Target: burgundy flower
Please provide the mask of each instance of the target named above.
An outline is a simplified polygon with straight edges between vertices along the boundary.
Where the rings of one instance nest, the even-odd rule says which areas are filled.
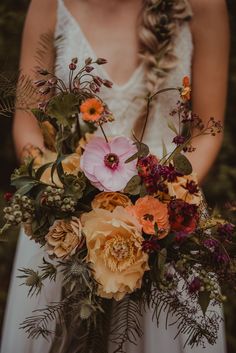
[[[142,250],[147,253],[158,252],[160,249],[160,245],[158,243],[157,239],[151,238],[147,240],[145,240],[143,241],[142,246]]]
[[[175,235],[175,238],[174,239],[176,243],[181,244],[188,238],[188,234],[182,231],[179,232],[178,231]]]
[[[203,241],[203,245],[212,252],[216,252],[215,251],[218,247],[218,242],[214,239],[207,239]]]
[[[178,146],[179,146],[185,143],[186,139],[186,137],[182,135],[179,135],[175,136],[175,137],[172,142],[176,144]]]
[[[71,62],[69,65],[69,69],[72,71],[76,70],[77,66],[75,63]]]
[[[190,294],[194,294],[200,290],[201,286],[201,281],[198,277],[194,277],[194,278],[190,284],[189,283],[189,287],[188,289]]]
[[[13,195],[14,194],[10,192],[6,192],[4,195],[4,199],[7,203],[8,202],[12,199]]]
[[[149,155],[149,156],[141,158],[138,161],[137,167],[139,176],[144,178],[149,176],[155,174],[155,168],[158,164],[158,159],[153,155]]]
[[[171,164],[168,165],[170,166],[158,166],[159,170],[159,174],[164,178],[162,179],[169,181],[167,182],[172,182],[176,181],[177,177],[182,176],[182,174],[176,171],[175,167]]]
[[[174,199],[169,203],[168,207],[169,215],[169,219],[171,227],[172,230],[178,232],[184,232],[188,234],[192,233],[196,229],[199,218],[198,209],[197,205],[193,204],[190,204],[180,199]]]
[[[189,193],[193,195],[193,194],[197,194],[199,192],[199,188],[197,183],[193,180],[188,181],[190,180],[188,180],[185,186],[182,187],[187,190],[188,190]]]

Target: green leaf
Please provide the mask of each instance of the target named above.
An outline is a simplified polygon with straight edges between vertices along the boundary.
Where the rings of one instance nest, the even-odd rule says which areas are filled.
[[[34,182],[35,182],[35,179],[29,176],[20,176],[22,177],[18,177],[11,180],[11,185],[15,187],[17,188],[15,189],[19,189],[27,184]]]
[[[164,140],[162,140],[162,156],[163,158],[167,156],[167,150]]]
[[[132,195],[136,195],[140,193],[141,185],[141,178],[137,175],[133,177],[132,177],[130,181],[127,184],[124,190],[124,192]]]
[[[39,168],[37,170],[35,175],[36,179],[40,180],[41,177],[46,170],[47,169],[53,165],[53,162],[49,163],[43,165]]]
[[[21,194],[19,195],[24,195],[31,191],[32,189],[38,185],[38,182],[37,181],[33,181],[31,182],[27,184],[26,184],[17,190],[17,193]]]
[[[79,104],[78,97],[75,95],[71,93],[63,93],[59,95],[52,98],[49,103],[47,109],[47,113],[51,116],[56,118],[59,124],[63,125],[64,126],[71,126],[74,121],[73,115],[79,113]]]
[[[210,302],[210,296],[209,292],[205,291],[201,292],[199,292],[198,299],[199,304],[201,307],[203,314],[205,315],[206,312]]]
[[[160,271],[161,272],[163,271],[165,263],[166,263],[167,257],[167,251],[164,247],[158,254],[158,263],[157,261],[158,268]]]
[[[178,153],[173,158],[174,165],[176,170],[181,173],[185,175],[188,175],[192,173],[192,166],[190,162],[187,158],[187,157],[182,154]]]
[[[138,158],[146,157],[149,153],[149,148],[146,144],[138,142],[133,143],[135,144],[138,150],[135,154],[126,160],[125,163],[128,163]]]

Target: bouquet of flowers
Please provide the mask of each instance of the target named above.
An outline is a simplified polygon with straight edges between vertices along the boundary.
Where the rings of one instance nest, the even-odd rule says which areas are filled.
[[[40,79],[33,83],[40,99],[37,109],[31,109],[44,133],[52,137],[44,152],[33,146],[26,146],[24,153],[24,164],[12,174],[11,183],[17,190],[14,194],[7,193],[5,197],[7,204],[4,210],[6,223],[2,232],[11,227],[21,225],[29,238],[43,246],[42,265],[36,269],[20,268],[20,277],[29,288],[29,295],[39,295],[46,279],[54,282],[59,274],[62,278],[63,294],[60,303],[51,303],[45,308],[23,322],[21,326],[32,337],[36,338],[40,335],[46,338],[52,333],[47,324],[54,319],[57,323],[56,339],[60,340],[61,333],[64,329],[70,332],[76,331],[78,352],[91,352],[96,346],[96,352],[106,353],[109,340],[117,346],[116,352],[125,352],[124,345],[126,341],[135,343],[142,334],[140,318],[145,308],[151,309],[157,324],[162,311],[166,312],[167,324],[174,320],[178,325],[179,333],[187,333],[187,344],[193,345],[204,344],[205,339],[212,344],[216,341],[218,325],[221,319],[214,308],[226,299],[219,288],[222,283],[235,288],[236,280],[235,276],[236,268],[234,225],[208,210],[187,154],[194,150],[192,142],[195,137],[204,134],[214,135],[221,132],[222,126],[211,117],[205,126],[201,119],[190,111],[189,103],[191,90],[189,80],[186,76],[181,87],[163,89],[147,97],[147,107],[144,128],[139,139],[133,133],[133,139],[123,136],[108,137],[105,132],[105,124],[111,124],[115,118],[104,101],[98,95],[101,85],[111,89],[112,83],[92,74],[94,66],[105,64],[106,60],[100,58],[94,61],[89,57],[82,68],[78,70],[76,57],[68,66],[69,85],[45,69],[39,69]],[[170,90],[178,90],[181,98],[171,113],[169,128],[174,131],[173,151],[169,154],[163,142],[163,156],[154,156],[143,142],[144,131],[148,121],[150,105],[154,97]],[[66,347],[73,344],[68,337]],[[179,127],[173,121],[179,120]]]

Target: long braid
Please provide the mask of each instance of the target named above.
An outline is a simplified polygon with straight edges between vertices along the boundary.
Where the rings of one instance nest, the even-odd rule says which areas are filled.
[[[145,76],[147,93],[156,91],[163,83],[167,75],[177,65],[177,59],[174,52],[175,46],[175,38],[182,23],[190,19],[192,14],[191,9],[186,0],[143,0],[143,6],[139,21],[139,41],[140,55],[145,67]],[[136,124],[135,129],[136,135],[140,134],[142,127],[146,108],[145,105]]]

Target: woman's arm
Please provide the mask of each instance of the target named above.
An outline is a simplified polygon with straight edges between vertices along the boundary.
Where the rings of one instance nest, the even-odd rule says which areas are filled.
[[[225,0],[216,0],[212,1],[200,0],[191,0],[193,11],[192,29],[194,44],[194,51],[192,73],[192,89],[193,111],[197,113],[206,123],[211,116],[223,123],[224,119],[227,89],[228,60],[229,52],[229,31],[227,10]],[[189,154],[189,159],[191,160],[194,170],[198,173],[199,182],[201,183],[209,171],[220,149],[223,137],[221,133],[215,137],[207,136],[202,136],[192,142],[197,151]]]
[[[32,79],[35,79],[35,69],[37,65],[36,55],[41,35],[49,32],[53,33],[54,31],[56,19],[56,0],[32,0],[28,11],[25,23],[23,35],[20,65],[20,69],[22,73]],[[13,135],[18,158],[20,159],[24,147],[29,144],[36,146],[43,150],[44,147],[43,138],[36,120],[33,115],[22,111],[17,111],[15,115],[13,127]],[[53,67],[53,47],[52,47],[45,58],[44,63],[44,67]]]

